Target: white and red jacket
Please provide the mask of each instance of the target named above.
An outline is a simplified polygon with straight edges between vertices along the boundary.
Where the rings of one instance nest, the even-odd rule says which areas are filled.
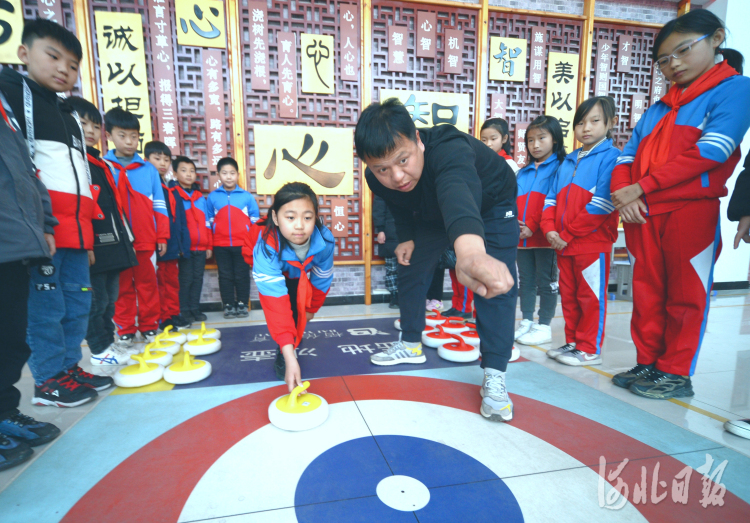
[[[262,235],[264,228],[254,224],[246,238],[243,254],[247,262],[253,266],[253,278],[257,286],[262,307],[271,336],[280,347],[290,344],[297,346],[301,340],[306,322],[305,312],[316,313],[323,304],[332,282],[333,272],[335,239],[330,231],[324,226],[316,226],[311,237],[308,255],[304,262],[300,261],[294,251],[287,244],[280,251],[278,239],[275,234],[269,235],[269,243],[264,242]],[[299,279],[296,304],[291,305],[285,279]],[[292,306],[298,310],[298,319],[296,325],[292,315]]]
[[[182,200],[184,206],[191,242],[190,251],[204,251],[213,249],[213,237],[209,217],[207,200],[202,194],[197,184],[194,184],[190,190],[186,190],[174,181],[170,183],[170,188],[173,188],[173,193]]]
[[[80,126],[74,117],[72,108],[55,94],[8,67],[4,67],[0,73],[0,87],[15,115],[24,136],[28,139],[28,124],[33,123],[33,160],[39,178],[49,192],[53,215],[60,223],[54,227],[56,247],[92,250],[94,238],[92,224],[94,208],[83,138]],[[24,107],[24,81],[31,94],[29,101],[32,107],[32,122],[26,122]]]
[[[546,196],[549,191],[550,186],[554,183],[560,162],[556,154],[552,154],[549,158],[537,167],[534,161],[520,169],[517,174],[518,191],[517,202],[519,221],[523,222],[534,233],[531,237],[520,240],[518,248],[549,248],[550,246],[541,228],[542,214]]]
[[[136,251],[156,251],[156,243],[166,243],[170,236],[169,220],[160,179],[158,172],[153,165],[145,161],[136,153],[131,164],[122,167],[113,150],[111,150],[103,157],[114,165],[116,172],[113,173],[123,207],[131,226],[135,239],[133,243]]]
[[[213,245],[221,247],[242,247],[251,225],[259,219],[259,208],[255,199],[252,194],[237,186],[229,192],[222,186],[216,189],[207,196],[207,207],[209,220],[212,225],[213,235]]]
[[[568,246],[561,251],[561,255],[570,255],[600,253],[609,253],[617,237],[618,214],[611,201],[610,190],[611,172],[621,151],[613,146],[612,139],[606,139],[589,151],[586,155],[579,159],[580,148],[568,154],[558,169],[557,176],[546,197],[541,225],[545,237],[550,231],[556,231]]]

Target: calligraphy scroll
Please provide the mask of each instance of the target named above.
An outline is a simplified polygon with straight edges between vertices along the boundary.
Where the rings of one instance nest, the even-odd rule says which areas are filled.
[[[156,89],[155,97],[157,117],[157,130],[155,134],[160,137],[161,141],[171,149],[173,155],[181,154],[179,134],[176,114],[177,94],[175,81],[174,60],[174,53],[172,41],[172,24],[166,0],[149,0],[148,4],[151,47],[153,59],[154,81]]]
[[[177,21],[177,40],[180,45],[226,49],[225,12],[223,1],[209,0],[175,0],[175,13]]]
[[[445,54],[443,62],[443,72],[451,74],[463,74],[463,51],[464,45],[463,32],[456,29],[446,29],[444,39]]]
[[[252,90],[270,90],[269,71],[268,67],[269,63],[268,42],[268,20],[267,5],[265,1],[247,1],[251,30],[249,38],[252,42],[250,53],[251,68],[251,86]]]
[[[572,151],[574,143],[574,133],[572,123],[577,105],[577,85],[579,61],[579,55],[566,53],[550,52],[548,60],[547,83],[545,111],[546,115],[556,117],[561,124],[566,150]]]
[[[279,94],[281,107],[280,108],[279,116],[283,118],[297,118],[298,114],[297,69],[296,62],[296,42],[295,33],[287,32],[279,32],[277,35],[279,58]]]
[[[345,4],[341,3],[339,9],[341,18],[340,25],[340,54],[341,58],[340,71],[340,78],[344,81],[358,81],[359,77],[359,66],[358,64],[360,53],[359,22],[360,24],[358,4]]]
[[[302,91],[306,93],[333,94],[335,85],[334,78],[334,37],[329,35],[321,35],[301,33]]]

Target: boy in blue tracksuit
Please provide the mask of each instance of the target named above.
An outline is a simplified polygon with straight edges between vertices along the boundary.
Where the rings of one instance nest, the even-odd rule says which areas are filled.
[[[171,163],[171,151],[163,142],[153,141],[146,144],[144,148],[144,156],[148,162],[155,166],[162,180],[161,186],[166,204],[170,230],[170,236],[166,246],[166,253],[157,255],[157,277],[161,314],[159,328],[163,329],[170,325],[176,328],[189,327],[192,323],[180,314],[179,297],[179,274],[178,259],[190,257],[190,237],[183,205],[176,205],[177,200],[173,192],[168,186],[169,181],[167,177]]]
[[[237,185],[239,173],[236,161],[228,156],[217,162],[217,169],[222,185],[207,196],[208,219],[212,223],[214,252],[219,272],[219,285],[224,308],[224,317],[247,317],[249,314],[247,306],[250,292],[250,283],[249,266],[242,257],[242,245],[251,225],[259,219],[259,209],[254,196]]]

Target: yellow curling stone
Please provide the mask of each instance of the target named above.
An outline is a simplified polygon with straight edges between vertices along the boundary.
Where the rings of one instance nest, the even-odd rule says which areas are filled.
[[[329,409],[327,401],[320,396],[310,393],[298,397],[301,392],[309,388],[311,382],[305,381],[302,386],[295,387],[291,393],[280,397],[271,402],[268,412],[270,423],[281,430],[292,431],[303,431],[312,429],[321,425],[327,420]]]
[[[209,377],[212,371],[211,363],[203,360],[195,360],[191,355],[189,351],[184,352],[181,360],[174,363],[164,370],[164,380],[173,384],[187,384],[197,382]]]
[[[149,385],[158,381],[163,377],[164,367],[156,363],[147,363],[142,355],[132,355],[131,359],[137,361],[136,365],[131,365],[117,371],[114,376],[114,381],[117,386],[126,388],[139,387]]]

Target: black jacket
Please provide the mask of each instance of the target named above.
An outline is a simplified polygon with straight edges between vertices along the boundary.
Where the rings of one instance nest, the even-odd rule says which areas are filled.
[[[183,202],[179,195],[174,194],[176,190],[162,183],[164,198],[166,204],[170,227],[170,236],[167,242],[167,250],[164,256],[158,256],[158,261],[164,261],[173,260],[181,258],[189,258],[191,254],[190,232],[187,225],[186,215]],[[169,181],[170,185],[177,182]],[[172,209],[174,204],[174,214]]]
[[[52,209],[48,191],[36,175],[30,159],[27,145],[11,109],[0,91],[0,101],[4,114],[0,115],[0,184],[0,263],[23,261],[50,257],[50,253],[43,233],[53,234],[54,228],[58,223],[52,214]]]
[[[396,228],[395,220],[388,208],[385,201],[380,196],[374,196],[372,212],[374,230],[376,235],[383,231],[386,236],[386,240],[384,244],[377,244],[378,255],[387,258],[395,257],[395,249],[399,243]]]
[[[744,216],[750,216],[750,154],[747,154],[743,167],[743,170],[738,177],[729,204],[727,213],[730,221],[738,221]]]
[[[373,193],[383,198],[394,216],[399,240],[403,242],[415,239],[416,224],[444,228],[452,245],[459,236],[466,234],[475,234],[484,238],[484,222],[481,216],[499,203],[513,210],[513,217],[517,217],[516,202],[517,183],[515,175],[504,159],[480,141],[450,125],[441,126],[419,129],[419,134],[425,147],[423,172],[416,187],[407,193],[385,188],[368,168],[365,174],[367,182]]]
[[[95,264],[90,267],[91,274],[125,269],[138,265],[136,256],[132,241],[132,234],[117,206],[114,192],[117,188],[112,187],[101,164],[100,152],[92,147],[87,147],[87,151],[92,182],[92,191],[96,204],[93,219]]]

